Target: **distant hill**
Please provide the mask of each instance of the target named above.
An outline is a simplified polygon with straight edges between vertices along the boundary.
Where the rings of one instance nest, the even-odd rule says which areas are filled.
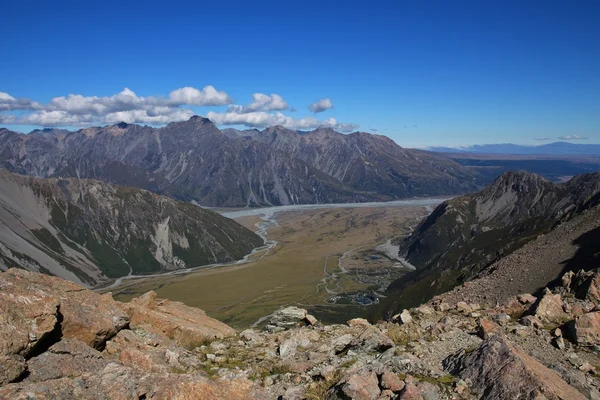
[[[426,150],[434,152],[453,153],[468,153],[491,154],[534,155],[593,155],[600,156],[600,144],[578,144],[566,142],[556,142],[535,146],[530,146],[510,144],[493,144],[477,145],[458,147],[439,147],[441,146],[428,147]]]

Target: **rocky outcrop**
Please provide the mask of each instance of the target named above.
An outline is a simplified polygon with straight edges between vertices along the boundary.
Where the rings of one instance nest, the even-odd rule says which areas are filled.
[[[236,332],[232,328],[214,319],[207,316],[205,312],[197,308],[189,307],[179,302],[175,302],[163,299],[157,299],[155,292],[151,291],[121,306],[130,317],[130,325],[132,329],[140,328],[148,332],[167,337],[181,346],[192,348],[205,341],[230,335]]]
[[[600,272],[596,271],[587,271],[581,270],[574,274],[570,274],[569,277],[568,286],[569,290],[575,294],[579,299],[592,301],[595,302],[600,302]]]
[[[275,311],[270,317],[265,327],[265,329],[272,332],[279,331],[308,324],[314,324],[316,320],[313,316],[309,315],[306,310],[296,307],[288,307]]]
[[[77,339],[94,348],[101,349],[107,340],[129,324],[129,318],[109,294],[101,295],[86,289],[74,283],[58,278],[17,269],[12,269],[0,275],[0,294],[3,298],[2,305],[8,315],[13,314],[13,320],[23,323],[24,328],[21,332],[13,330],[19,325],[11,324],[3,332],[12,339],[6,342],[12,346],[11,353],[27,356],[36,351],[36,346],[43,346],[50,341],[59,338],[68,338]],[[22,338],[14,341],[15,337]]]
[[[152,291],[129,303],[122,304],[68,282],[32,272],[11,270],[0,274],[0,294],[3,300],[0,337],[0,398],[21,399],[42,398],[67,399],[257,399],[415,399],[460,400],[521,398],[534,399],[579,399],[600,397],[600,382],[595,366],[599,360],[595,350],[600,343],[597,320],[596,303],[569,295],[563,286],[549,290],[539,299],[559,299],[566,324],[548,319],[544,322],[534,315],[539,307],[531,296],[523,295],[493,307],[463,302],[453,304],[441,302],[405,310],[396,322],[371,323],[361,318],[350,319],[346,324],[325,325],[315,321],[301,307],[283,308],[267,318],[265,324],[278,329],[247,329],[239,334],[201,311],[176,302],[158,299]],[[74,307],[66,298],[76,293],[78,301],[89,306],[89,319],[93,316],[93,303],[99,322],[106,311],[124,315],[129,324],[114,324],[115,334],[90,341],[89,330],[72,330],[74,338],[62,335],[63,323],[71,317],[61,315],[62,307]],[[54,321],[50,329],[36,329],[35,315]],[[11,337],[3,333],[10,329],[21,334]],[[28,314],[25,305],[34,306]]]
[[[567,328],[573,341],[582,346],[595,346],[600,345],[600,312],[593,312],[587,313],[576,318],[567,324]]]
[[[545,293],[535,307],[534,314],[537,317],[542,321],[551,322],[564,321],[568,316],[564,309],[562,296],[559,294],[554,294],[546,289]]]
[[[11,270],[0,274],[0,350],[4,356],[16,355],[26,357],[44,345],[56,333],[59,322],[58,308],[60,304],[59,299],[46,291],[37,291],[31,292],[28,287],[30,283],[20,277],[30,275],[18,270]]]
[[[242,258],[264,242],[260,237],[232,220],[192,204],[180,202],[139,189],[119,186],[98,181],[79,179],[41,179],[12,174],[0,168],[0,269],[16,267],[57,276],[76,282],[92,285],[127,275],[143,275],[221,262],[231,262]]]
[[[218,399],[264,399],[262,390],[241,374],[217,381],[209,379],[198,355],[183,347],[195,348],[205,341],[232,335],[236,331],[209,317],[202,311],[179,303],[159,300],[152,291],[129,304],[116,303],[109,294],[100,295],[71,282],[41,274],[12,269],[0,275],[0,398],[21,399],[42,398],[65,399],[137,399],[141,398]]]

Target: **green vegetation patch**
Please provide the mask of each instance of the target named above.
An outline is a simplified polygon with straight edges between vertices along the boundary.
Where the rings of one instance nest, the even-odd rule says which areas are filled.
[[[128,250],[125,254],[124,257],[133,270],[134,274],[149,274],[160,271],[162,267],[160,263],[156,260],[149,250],[150,246],[150,242],[139,240],[134,243],[130,244]]]
[[[188,233],[185,234],[189,244],[189,248],[184,248],[174,243],[172,245],[173,251],[173,255],[184,261],[188,267],[192,267],[209,264],[213,262],[212,256],[196,237]]]
[[[89,236],[86,245],[87,249],[90,251],[98,266],[107,277],[111,278],[115,278],[128,275],[130,270],[129,266],[111,246],[104,241]]]
[[[43,227],[38,229],[32,229],[31,232],[37,239],[50,249],[60,254],[64,254],[64,251],[60,242],[50,231]]]

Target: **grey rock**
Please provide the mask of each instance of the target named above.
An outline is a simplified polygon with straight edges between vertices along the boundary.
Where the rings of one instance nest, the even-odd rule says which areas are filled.
[[[27,365],[24,358],[19,355],[0,355],[0,386],[14,381],[18,378],[24,373],[27,368]]]
[[[408,310],[404,309],[402,312],[399,316],[398,320],[403,324],[408,324],[412,322],[413,320]]]
[[[394,347],[394,342],[389,337],[385,335],[376,327],[371,327],[366,329],[365,329],[355,336],[350,344],[351,348],[359,348],[363,351],[368,351],[383,352],[388,349]]]
[[[254,343],[259,343],[263,341],[262,337],[258,333],[251,329],[246,329],[240,333],[240,336],[243,340]]]
[[[376,400],[379,396],[381,392],[378,378],[375,372],[366,370],[367,371],[358,371],[348,376],[329,390],[326,398],[329,400],[345,399],[366,400]]]
[[[351,334],[344,334],[333,339],[332,343],[331,344],[336,353],[338,353],[342,351],[347,348],[354,339],[354,336]]]
[[[304,324],[307,314],[307,310],[294,307],[286,307],[286,308],[278,310],[274,313],[269,320],[268,325],[278,328],[282,328],[285,329],[297,326],[300,324]]]
[[[40,382],[67,377],[71,378],[79,376],[85,373],[95,373],[104,369],[111,361],[98,351],[90,347],[82,341],[75,339],[65,339],[55,344],[45,352],[38,356],[28,360],[28,369],[29,373],[25,382]]]
[[[586,399],[581,393],[569,385],[555,372],[549,369],[504,338],[497,335],[483,341],[477,349],[467,354],[463,352],[446,359],[444,363],[447,371],[458,375],[464,380],[470,379],[472,383],[472,390],[481,395],[485,394],[485,398],[491,400],[499,400],[511,398],[517,398],[524,393],[528,393],[529,398],[548,398],[581,400]]]

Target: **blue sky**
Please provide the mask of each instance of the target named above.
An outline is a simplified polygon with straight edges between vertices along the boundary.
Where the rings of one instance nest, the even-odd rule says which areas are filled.
[[[600,143],[600,1],[569,1],[422,1],[382,2],[241,2],[139,3],[102,1],[52,2],[17,1],[3,5],[0,50],[0,106],[10,110],[0,112],[0,125],[25,132],[41,125],[58,125],[69,120],[71,128],[110,122],[120,118],[150,123],[184,118],[192,112],[223,122],[247,121],[258,126],[275,121],[299,128],[326,125],[349,131],[355,129],[387,135],[403,146],[448,145],[513,142],[525,144],[544,143],[564,136],[581,137],[577,143]],[[73,114],[72,103],[51,100],[71,94],[81,95],[85,104]],[[329,98],[332,108],[316,113],[309,111],[309,104]],[[254,102],[252,94],[280,95],[281,101],[272,97]],[[126,87],[137,97],[116,98]],[[212,85],[218,94],[201,90]],[[187,91],[171,92],[188,87],[196,89]],[[95,113],[87,114],[86,107],[92,107]],[[101,111],[94,102],[104,104]]]

